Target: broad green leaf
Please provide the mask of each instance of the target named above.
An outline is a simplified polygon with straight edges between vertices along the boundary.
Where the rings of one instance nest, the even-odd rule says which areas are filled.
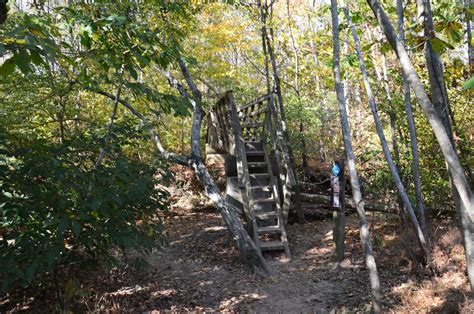
[[[463,84],[463,87],[465,90],[474,88],[474,74],[470,79]]]
[[[4,62],[0,67],[0,75],[5,77],[8,76],[13,73],[14,69],[15,69],[16,65],[12,57]]]
[[[431,43],[434,51],[440,54],[444,53],[447,49],[454,49],[454,47],[450,44],[438,38],[433,38],[429,40]]]

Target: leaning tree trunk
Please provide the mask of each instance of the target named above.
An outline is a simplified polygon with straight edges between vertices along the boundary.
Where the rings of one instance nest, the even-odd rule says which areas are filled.
[[[466,257],[468,274],[471,286],[471,294],[474,290],[474,211],[473,206],[474,200],[470,186],[464,174],[460,160],[452,143],[449,135],[429,98],[419,77],[403,45],[398,38],[396,32],[386,14],[377,0],[367,0],[367,1],[384,32],[388,40],[395,51],[408,81],[414,92],[417,99],[424,111],[440,146],[442,152],[446,161],[451,178],[453,190],[453,198],[455,199],[460,217]]]
[[[366,219],[360,187],[352,145],[351,135],[345,102],[343,86],[341,81],[340,64],[339,29],[338,13],[337,10],[337,0],[331,0],[332,31],[333,33],[333,71],[334,75],[336,92],[339,106],[340,117],[346,155],[349,170],[351,186],[352,186],[353,196],[360,222],[360,235],[366,257],[366,262],[369,273],[373,302],[372,307],[373,311],[378,313],[382,311],[381,305],[380,282],[378,276],[377,269],[371,246],[368,224]]]
[[[153,130],[152,125],[148,119],[125,100],[118,98],[118,102],[130,111],[135,116],[142,121],[145,126],[149,128],[158,150],[159,155],[168,160],[184,166],[191,167],[196,173],[198,177],[204,186],[206,195],[216,204],[218,210],[237,244],[243,260],[254,266],[259,265],[270,275],[272,270],[263,257],[260,251],[248,234],[234,211],[222,197],[218,188],[210,174],[202,161],[200,147],[200,132],[203,115],[202,109],[198,102],[193,100],[194,104],[194,109],[191,141],[192,149],[192,154],[187,158],[183,156],[174,154],[165,150],[160,141],[158,134]],[[194,97],[201,100],[201,94],[194,83],[184,63],[181,59],[179,64],[184,66],[185,77],[190,80]],[[172,81],[172,77],[168,75],[168,79],[173,86],[177,88],[182,95],[191,99],[185,90],[183,86],[176,81]],[[116,99],[115,95],[102,91],[98,91],[98,93],[111,99]]]
[[[262,254],[246,231],[235,213],[221,195],[219,190],[215,182],[209,173],[202,160],[201,154],[200,141],[201,126],[203,117],[203,113],[201,105],[202,101],[202,94],[197,87],[186,65],[180,57],[178,61],[181,71],[186,81],[194,96],[194,109],[191,140],[192,153],[189,159],[189,165],[193,168],[203,184],[205,188],[206,193],[211,200],[213,200],[222,216],[229,230],[232,234],[237,243],[239,249],[243,256],[244,260],[248,260],[253,265],[260,264],[267,273],[271,273],[271,269],[263,257]]]
[[[427,69],[428,69],[431,94],[431,100],[437,113],[450,140],[452,146],[456,152],[455,147],[456,147],[453,135],[451,122],[449,113],[450,111],[450,104],[444,79],[443,66],[439,55],[433,48],[430,38],[435,37],[435,32],[430,3],[430,0],[417,0],[418,11],[418,15],[424,27],[424,36],[429,39],[425,41],[425,53]],[[448,169],[449,180],[452,187],[454,202],[459,215],[462,216],[462,212],[466,210],[462,208],[464,206],[460,200],[460,196],[457,190],[453,185],[453,179]],[[468,259],[468,272],[470,276],[471,288],[473,288],[474,282],[474,264],[470,265]],[[474,239],[474,233],[468,232],[467,236],[472,242]],[[467,246],[465,244],[466,255],[469,255]],[[468,224],[467,229],[474,228]],[[461,219],[460,227],[463,223]]]
[[[352,31],[353,37],[355,42],[357,55],[359,60],[359,64],[370,105],[377,131],[382,147],[386,159],[404,205],[409,215],[418,238],[419,243],[425,258],[429,262],[429,251],[424,234],[419,224],[413,208],[404,187],[393,159],[383,131],[382,123],[378,113],[377,105],[371,88],[362,53],[360,41],[356,30],[349,15],[348,7],[344,7],[343,10]]]
[[[418,144],[415,123],[412,111],[410,87],[405,74],[402,71],[402,76],[403,88],[405,107],[409,129],[412,159],[412,168],[415,191],[418,216],[421,227],[426,234],[426,212],[423,200],[419,168]],[[400,41],[405,47],[404,17],[403,12],[403,5],[402,0],[397,0],[398,28]]]

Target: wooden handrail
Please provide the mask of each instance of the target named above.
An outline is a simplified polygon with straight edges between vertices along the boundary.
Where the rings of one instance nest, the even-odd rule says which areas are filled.
[[[253,200],[250,187],[250,177],[247,165],[247,159],[244,135],[248,139],[261,140],[264,145],[269,138],[271,146],[271,150],[275,155],[280,175],[279,180],[284,192],[280,198],[283,203],[283,216],[286,221],[291,203],[291,195],[292,191],[296,185],[296,175],[291,164],[288,146],[283,133],[281,123],[279,119],[275,104],[275,94],[271,93],[258,97],[257,99],[245,105],[238,108],[235,103],[233,95],[230,90],[220,99],[213,110],[217,116],[218,132],[217,136],[222,137],[220,140],[225,146],[225,150],[236,158],[238,181],[238,185],[242,192],[244,207],[247,218],[254,221],[253,204]]]
[[[269,93],[261,96],[254,100],[249,103],[248,103],[237,108],[238,111],[240,112],[245,109],[252,106],[253,105],[255,105],[259,103],[263,103],[266,100],[270,98],[273,93]]]

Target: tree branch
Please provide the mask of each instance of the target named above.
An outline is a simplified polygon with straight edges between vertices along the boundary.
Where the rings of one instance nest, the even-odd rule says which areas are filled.
[[[189,166],[187,158],[184,156],[175,154],[167,151],[162,145],[158,135],[156,131],[152,127],[152,125],[149,120],[129,103],[123,99],[117,98],[119,103],[129,110],[129,111],[143,122],[145,126],[149,127],[154,140],[156,144],[158,150],[162,157],[168,160],[184,166]],[[107,92],[99,90],[95,91],[92,91],[111,99],[115,99],[115,96]]]

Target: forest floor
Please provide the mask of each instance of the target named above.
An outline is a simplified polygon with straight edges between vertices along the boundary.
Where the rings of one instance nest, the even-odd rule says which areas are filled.
[[[336,313],[348,311],[366,311],[370,309],[370,295],[367,272],[359,238],[357,217],[354,213],[347,216],[346,259],[337,267],[332,261],[332,221],[327,210],[316,205],[312,208],[305,207],[308,220],[305,224],[290,224],[288,234],[292,257],[290,262],[281,252],[264,255],[274,271],[271,276],[253,273],[249,268],[241,263],[233,241],[215,210],[200,196],[186,190],[175,190],[170,216],[165,225],[167,244],[162,251],[156,252],[147,257],[148,266],[139,270],[126,266],[80,276],[81,291],[86,291],[78,301],[82,304],[81,309],[89,311],[115,311],[138,312],[161,311],[237,311],[293,313],[297,312]],[[412,248],[417,246],[406,225],[400,225],[398,216],[369,213],[368,217],[371,228],[373,245],[383,291],[384,310],[401,313],[411,312],[474,313],[474,302],[467,297],[468,289],[463,252],[458,231],[452,221],[439,222],[432,232],[435,274],[414,262],[417,253]],[[43,312],[54,305],[54,293],[31,292],[15,305],[10,301],[10,306],[1,308],[14,311]]]

